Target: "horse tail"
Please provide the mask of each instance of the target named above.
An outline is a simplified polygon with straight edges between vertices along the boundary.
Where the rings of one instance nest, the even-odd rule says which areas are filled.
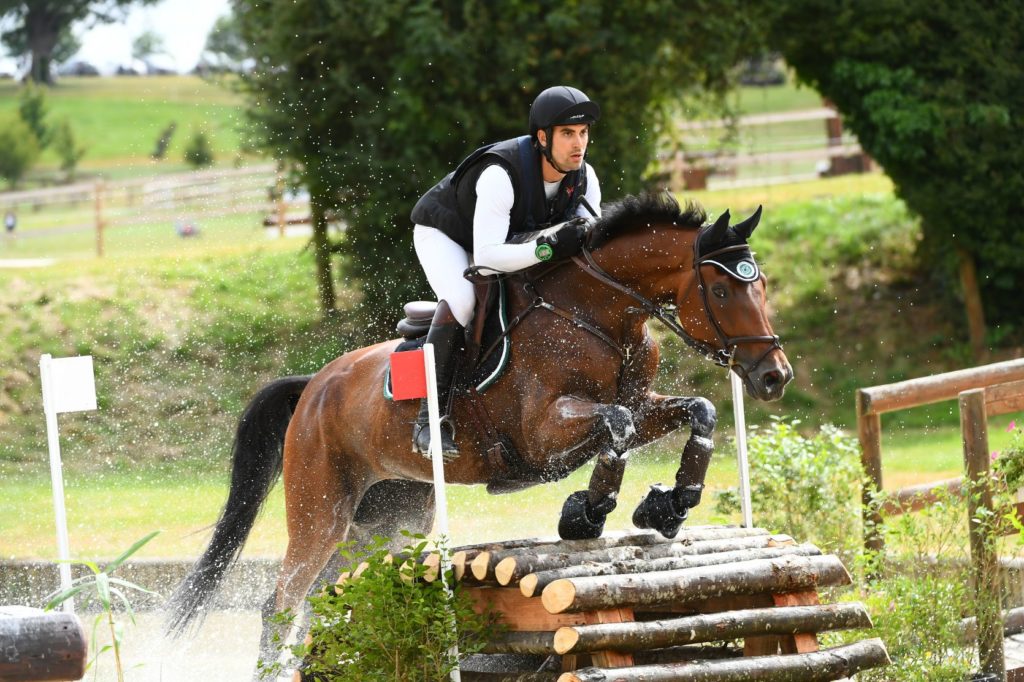
[[[299,397],[310,381],[312,376],[291,376],[278,379],[263,387],[250,402],[240,418],[232,448],[232,467],[229,495],[216,524],[210,544],[165,605],[168,612],[166,627],[169,633],[179,635],[186,631],[214,595],[228,570],[236,561],[263,504],[282,471],[284,436]]]

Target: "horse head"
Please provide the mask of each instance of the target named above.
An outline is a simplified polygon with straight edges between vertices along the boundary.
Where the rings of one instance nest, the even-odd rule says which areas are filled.
[[[736,225],[730,225],[730,214],[726,210],[713,224],[701,228],[694,242],[692,275],[678,291],[676,303],[681,325],[708,348],[713,348],[715,357],[742,378],[749,394],[755,398],[768,401],[781,398],[786,385],[793,377],[793,371],[768,320],[766,290],[766,278],[759,268],[747,243],[761,217],[761,206],[750,216]]]
[[[731,226],[728,210],[713,223],[705,226],[706,214],[698,205],[690,203],[683,210],[669,193],[630,196],[609,207],[590,233],[587,244],[594,252],[584,270],[619,289],[642,303],[647,313],[659,319],[698,352],[731,369],[742,378],[751,397],[767,401],[780,398],[794,373],[768,320],[765,277],[760,271],[747,243],[761,216],[761,208],[748,218]]]

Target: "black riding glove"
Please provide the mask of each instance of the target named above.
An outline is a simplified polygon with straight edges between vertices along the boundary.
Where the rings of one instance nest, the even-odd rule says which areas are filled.
[[[541,261],[555,260],[568,258],[576,254],[581,250],[586,234],[586,222],[582,220],[573,220],[564,224],[552,234],[538,238],[535,254]]]

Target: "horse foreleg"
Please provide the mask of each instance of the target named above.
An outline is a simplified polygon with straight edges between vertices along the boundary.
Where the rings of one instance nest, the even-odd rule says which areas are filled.
[[[544,433],[566,434],[577,451],[595,440],[608,444],[600,452],[587,490],[576,491],[567,498],[559,520],[558,533],[564,539],[581,539],[599,537],[603,529],[607,516],[615,507],[626,464],[626,451],[629,443],[636,435],[632,412],[625,407],[588,401],[572,396],[562,396],[554,402],[548,412]]]
[[[649,393],[647,401],[639,411],[637,422],[637,438],[638,444],[652,441],[686,424],[690,424],[691,434],[683,449],[674,487],[654,485],[634,512],[633,523],[640,528],[654,528],[667,538],[674,536],[692,508],[700,503],[706,475],[714,447],[712,436],[717,420],[716,410],[710,401],[701,397],[671,397]]]

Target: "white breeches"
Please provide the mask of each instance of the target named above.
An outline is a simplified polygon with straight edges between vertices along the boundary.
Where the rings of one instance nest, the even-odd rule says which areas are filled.
[[[438,300],[446,300],[453,314],[461,325],[467,328],[474,314],[475,294],[472,284],[463,277],[463,273],[471,264],[470,256],[464,249],[439,230],[428,226],[416,225],[414,229],[414,246],[417,257]]]

